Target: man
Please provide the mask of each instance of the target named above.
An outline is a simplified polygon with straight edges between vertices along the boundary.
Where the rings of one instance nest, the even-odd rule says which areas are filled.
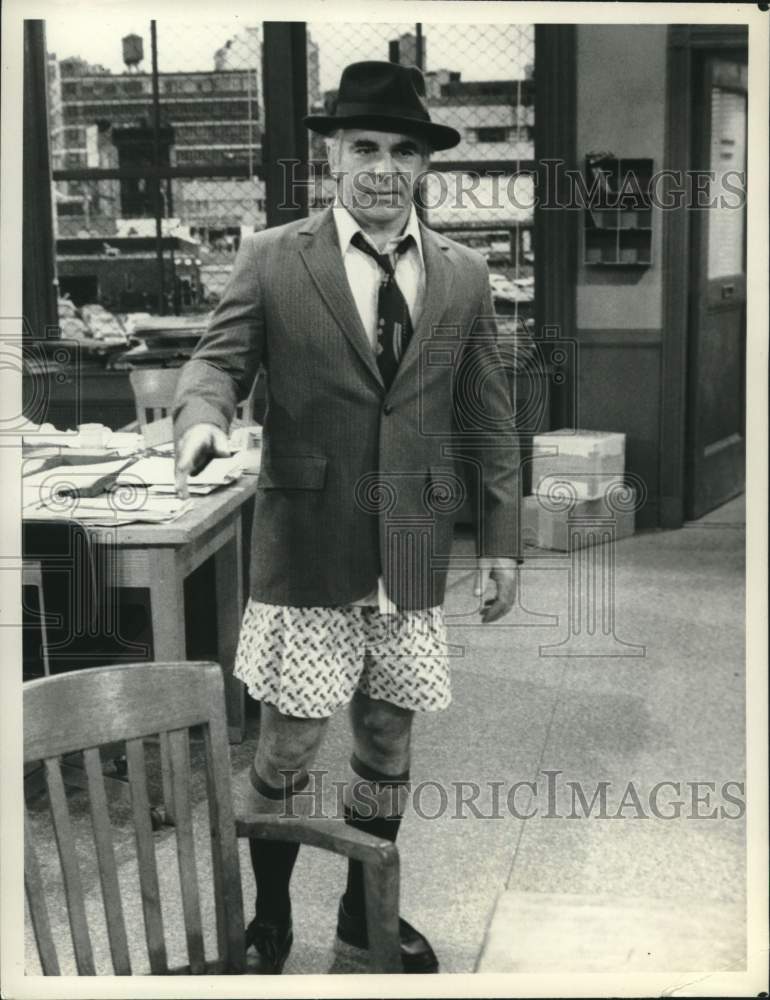
[[[180,375],[174,409],[178,488],[184,495],[187,475],[227,449],[226,435],[236,402],[247,395],[261,362],[267,371],[268,401],[252,543],[251,594],[243,620],[235,671],[261,705],[259,737],[251,777],[259,811],[284,811],[303,788],[330,715],[349,703],[354,743],[345,797],[346,823],[395,841],[406,799],[413,713],[444,708],[451,698],[442,607],[454,516],[464,493],[459,471],[474,473],[482,569],[475,593],[482,594],[491,575],[497,593],[483,606],[482,621],[491,622],[509,610],[514,598],[518,533],[518,463],[507,383],[497,349],[487,267],[480,255],[427,229],[417,218],[412,192],[433,151],[458,144],[459,132],[431,121],[423,101],[424,83],[418,69],[365,61],[344,69],[334,115],[306,117],[306,126],[326,136],[329,164],[337,183],[337,202],[319,215],[247,237],[240,246],[230,283],[203,339]],[[298,845],[262,841],[251,845],[257,892],[256,915],[247,932],[267,972],[280,972],[293,942],[289,883]],[[361,864],[351,861],[338,916],[337,936],[358,947],[368,946]],[[403,919],[399,922],[404,972],[437,972],[439,962],[426,938]]]

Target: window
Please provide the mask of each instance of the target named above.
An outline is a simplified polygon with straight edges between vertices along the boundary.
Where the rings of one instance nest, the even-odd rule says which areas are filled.
[[[64,136],[64,141],[66,145],[75,147],[84,146],[86,142],[86,132],[84,128],[78,127],[67,127],[63,130]]]
[[[505,127],[481,127],[476,130],[477,137],[477,141],[482,142],[503,142],[507,141],[508,135],[508,129]]]

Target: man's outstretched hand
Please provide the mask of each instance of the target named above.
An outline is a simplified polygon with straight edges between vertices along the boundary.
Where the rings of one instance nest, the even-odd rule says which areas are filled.
[[[211,459],[217,457],[229,457],[230,451],[228,435],[216,425],[207,423],[198,423],[188,428],[179,441],[175,457],[175,481],[177,494],[183,499],[188,499],[187,479],[189,475],[195,475],[202,471]]]
[[[517,561],[511,558],[480,558],[477,573],[477,579],[474,591],[476,597],[483,597],[488,587],[496,591],[485,600],[481,613],[482,623],[491,623],[509,612],[515,600],[517,577]]]

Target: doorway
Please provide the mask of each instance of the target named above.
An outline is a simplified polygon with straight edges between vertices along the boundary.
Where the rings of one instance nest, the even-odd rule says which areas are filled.
[[[745,51],[720,52],[707,50],[696,53],[693,59],[691,164],[696,172],[709,172],[704,188],[708,193],[707,207],[690,209],[691,239],[687,328],[687,389],[685,447],[685,518],[694,520],[743,492],[745,484],[745,450],[746,246],[746,205],[736,188],[742,186],[737,176],[746,171],[747,109],[747,60]]]

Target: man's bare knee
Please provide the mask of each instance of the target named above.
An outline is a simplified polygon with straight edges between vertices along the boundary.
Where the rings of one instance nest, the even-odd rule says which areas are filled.
[[[283,781],[283,772],[298,772],[308,768],[312,763],[321,742],[328,719],[305,719],[282,715],[270,707],[263,705],[259,739],[256,755],[256,765],[258,773],[269,783],[280,785]]]
[[[370,765],[389,770],[394,767],[401,769],[408,765],[413,712],[382,701],[358,698],[353,710],[354,735],[358,751]]]

